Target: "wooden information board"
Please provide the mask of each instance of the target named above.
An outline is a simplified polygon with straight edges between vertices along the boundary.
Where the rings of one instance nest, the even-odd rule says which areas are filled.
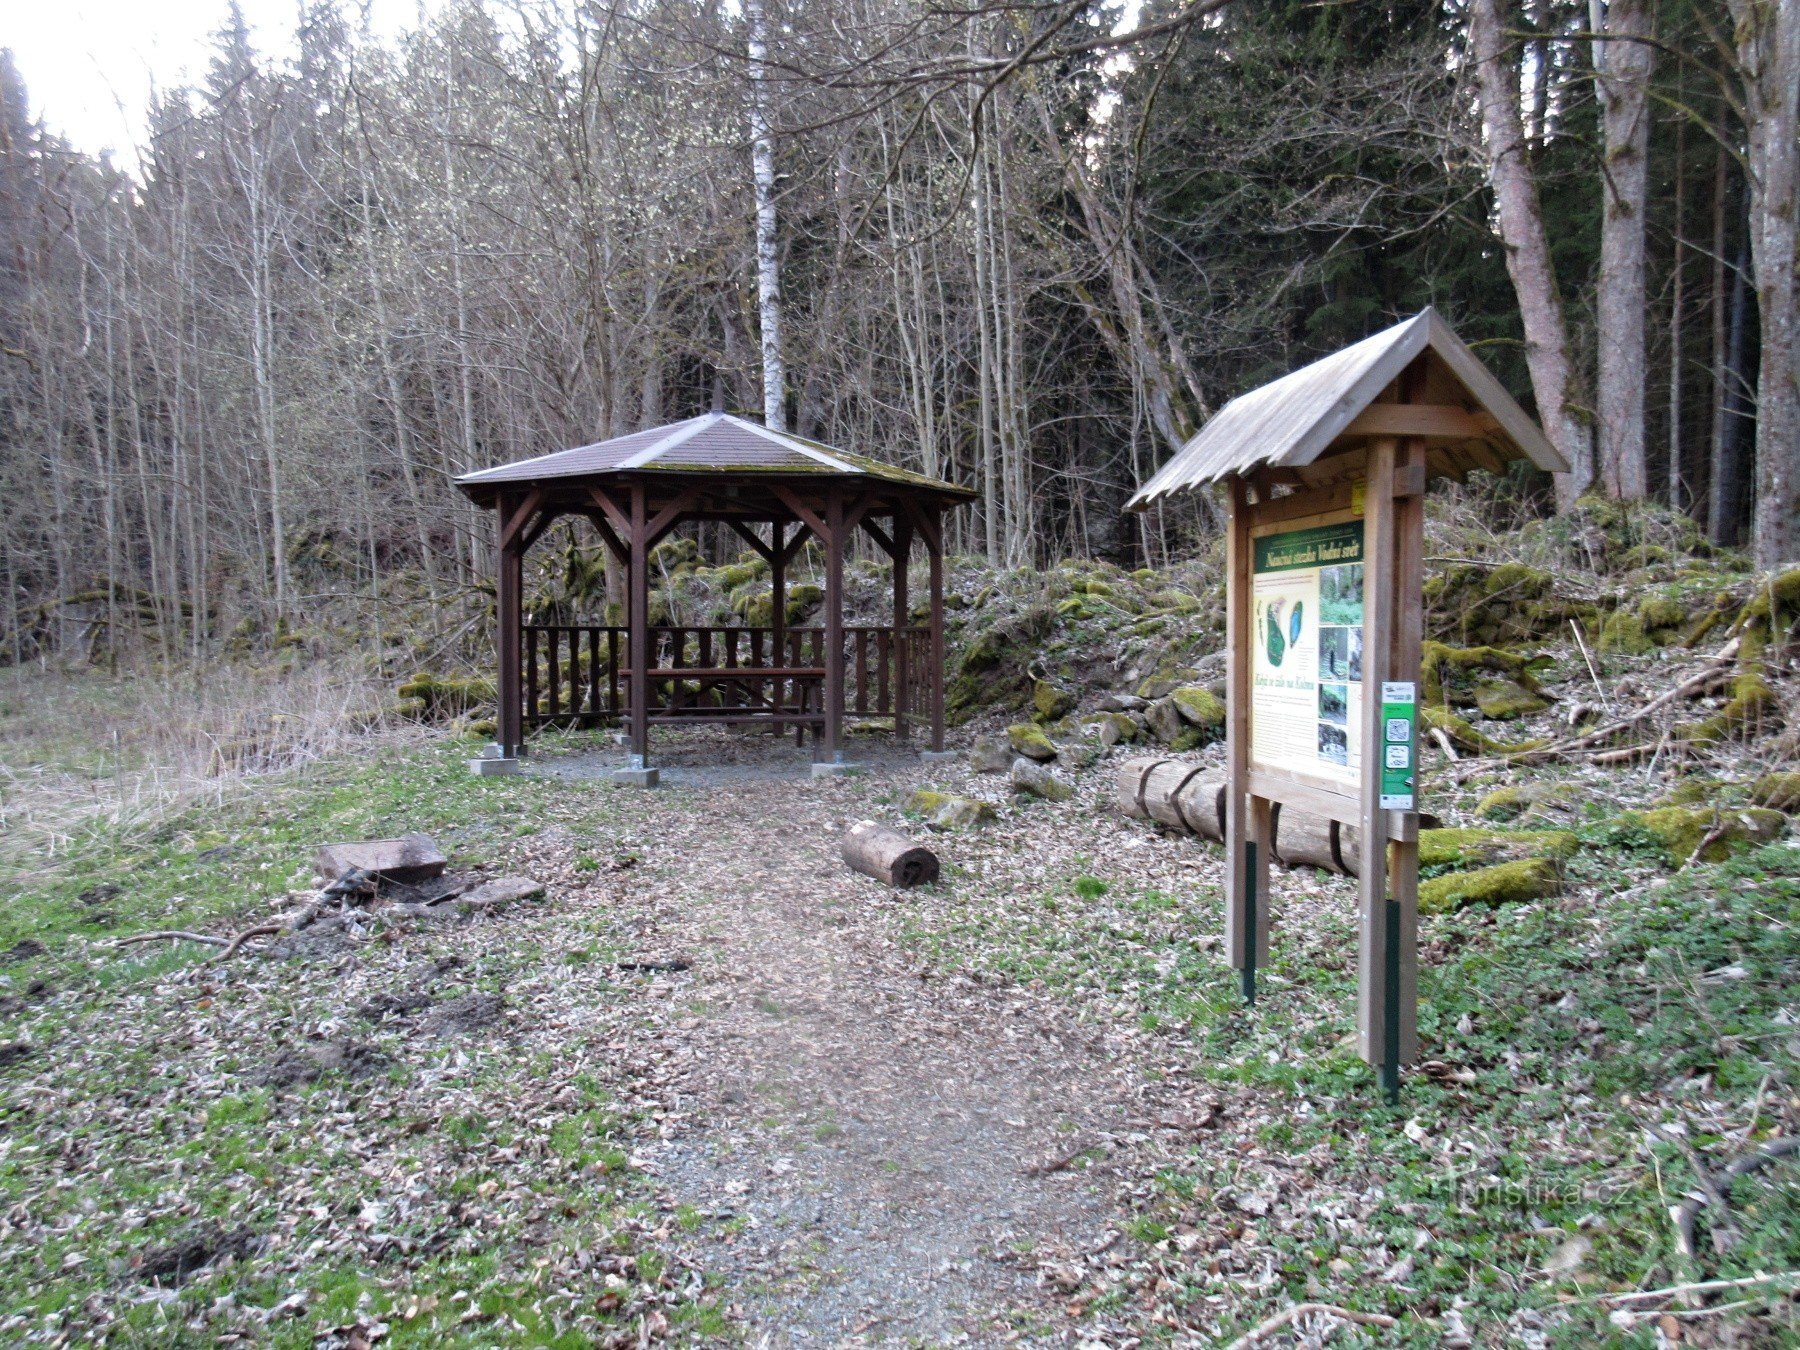
[[[1361,1055],[1381,1070],[1384,1089],[1394,1092],[1399,1068],[1417,1055],[1416,1008],[1417,852],[1416,711],[1421,639],[1425,444],[1422,438],[1384,437],[1320,463],[1313,475],[1264,468],[1231,480],[1227,621],[1229,701],[1227,813],[1227,953],[1253,1001],[1256,969],[1267,964],[1272,820],[1281,805],[1324,816],[1359,831],[1360,873],[1358,1038]]]
[[[1276,813],[1286,807],[1323,817],[1355,832],[1360,856],[1358,1046],[1393,1096],[1400,1066],[1416,1058],[1419,683],[1423,620],[1423,499],[1428,477],[1458,477],[1525,459],[1547,473],[1569,469],[1532,420],[1440,317],[1429,309],[1231,401],[1132,497],[1129,509],[1147,511],[1173,496],[1220,484],[1229,494],[1227,606],[1228,706],[1226,821],[1226,950],[1251,1001],[1270,946],[1269,877]]]

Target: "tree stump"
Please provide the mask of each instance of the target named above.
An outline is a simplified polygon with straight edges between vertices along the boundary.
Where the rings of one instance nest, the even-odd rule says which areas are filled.
[[[840,847],[842,858],[852,869],[901,889],[934,882],[939,876],[939,860],[932,851],[889,829],[867,820],[856,823],[843,837]]]

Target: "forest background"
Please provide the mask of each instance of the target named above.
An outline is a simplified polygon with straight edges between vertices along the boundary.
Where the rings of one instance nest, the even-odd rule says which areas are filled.
[[[1800,420],[1795,313],[1800,7],[1775,0],[1275,1],[917,5],[901,0],[577,3],[463,0],[396,41],[374,36],[349,2],[305,6],[293,57],[260,56],[233,7],[204,82],[160,95],[132,172],[79,152],[32,120],[19,72],[0,60],[0,663],[21,664],[81,641],[112,658],[133,647],[202,660],[234,646],[265,650],[323,609],[482,647],[491,600],[491,524],[451,487],[456,474],[716,409],[764,414],[802,434],[983,489],[950,542],[998,567],[1071,556],[1157,564],[1207,544],[1218,521],[1209,499],[1139,518],[1121,513],[1126,496],[1231,396],[1432,304],[1538,415],[1577,472],[1482,481],[1470,488],[1494,528],[1571,507],[1584,492],[1667,506],[1770,569],[1800,553]]]

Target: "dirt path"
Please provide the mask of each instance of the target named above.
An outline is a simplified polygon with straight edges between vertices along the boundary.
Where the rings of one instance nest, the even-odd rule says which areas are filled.
[[[1025,988],[921,978],[889,934],[905,900],[845,871],[834,851],[853,790],[836,784],[759,782],[750,831],[723,823],[747,810],[741,786],[713,785],[682,795],[681,810],[722,824],[686,837],[678,868],[662,868],[675,916],[642,934],[647,944],[691,959],[681,1109],[703,1125],[672,1138],[645,1159],[673,1200],[707,1216],[688,1240],[694,1262],[726,1277],[755,1344],[823,1343],[894,1338],[943,1342],[963,1333],[987,1343],[1010,1328],[1043,1337],[1058,1314],[1055,1261],[1103,1249],[1118,1236],[1109,1176],[1083,1155],[1123,1116],[1100,1053],[1060,1010]]]

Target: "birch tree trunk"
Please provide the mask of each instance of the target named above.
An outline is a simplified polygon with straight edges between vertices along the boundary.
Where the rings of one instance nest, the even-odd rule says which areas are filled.
[[[1475,69],[1489,180],[1494,192],[1499,231],[1520,309],[1534,395],[1545,432],[1571,466],[1571,472],[1557,476],[1556,492],[1559,509],[1567,509],[1586,491],[1593,478],[1591,439],[1575,403],[1569,340],[1535,179],[1529,162],[1521,118],[1517,80],[1504,32],[1501,0],[1469,0],[1470,55]]]
[[[756,243],[765,425],[773,431],[786,431],[785,368],[782,347],[780,269],[776,218],[774,149],[768,114],[767,73],[767,22],[762,0],[746,0],[747,48],[749,61],[751,141],[756,210]]]
[[[1597,301],[1597,377],[1598,466],[1605,489],[1615,499],[1642,499],[1648,495],[1645,413],[1646,367],[1646,219],[1648,202],[1649,88],[1653,58],[1648,0],[1611,0],[1599,19],[1600,0],[1590,0],[1596,15],[1595,32],[1605,32],[1605,41],[1596,40],[1594,61],[1603,132],[1603,208]]]
[[[1754,521],[1754,558],[1759,567],[1772,570],[1800,556],[1800,380],[1796,309],[1797,213],[1800,209],[1800,7],[1792,0],[1731,0],[1746,133],[1750,248],[1757,294],[1761,339],[1757,399],[1756,468],[1757,496]]]

